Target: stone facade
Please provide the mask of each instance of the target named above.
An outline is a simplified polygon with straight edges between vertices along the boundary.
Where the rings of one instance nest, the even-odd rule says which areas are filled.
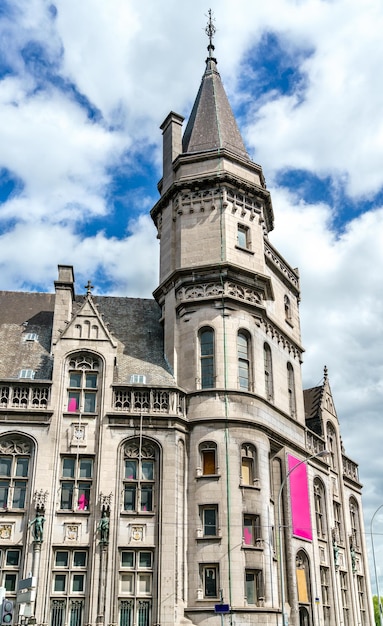
[[[194,624],[208,626],[288,623],[294,626],[367,626],[373,622],[357,465],[345,456],[326,370],[322,385],[303,393],[301,373],[302,352],[299,318],[299,275],[267,240],[274,221],[271,200],[260,166],[252,162],[246,152],[209,47],[209,59],[182,142],[182,117],[172,112],[162,126],[164,141],[164,175],[159,184],[160,198],[151,213],[160,237],[160,281],[153,300],[93,296],[90,283],[84,296],[76,295],[73,267],[60,265],[54,294],[0,292],[0,528],[1,574],[7,597],[17,601],[14,619],[27,620],[33,615],[39,624],[81,626],[94,623],[133,626]],[[31,576],[30,589],[17,593],[19,583]],[[222,617],[218,610],[226,605],[229,613]]]

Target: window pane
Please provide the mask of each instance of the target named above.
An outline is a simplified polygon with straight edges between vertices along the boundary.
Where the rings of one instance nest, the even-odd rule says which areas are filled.
[[[73,601],[72,599],[71,603],[70,616],[70,626],[81,626],[82,622],[82,613],[83,605],[82,601]]]
[[[20,557],[20,551],[18,550],[13,550],[9,549],[8,551],[7,549],[6,564],[8,566],[17,566],[19,565]]]
[[[141,490],[141,511],[152,511],[152,495],[153,489],[152,485],[142,485]]]
[[[125,459],[125,478],[132,480],[137,478],[137,462],[133,460],[129,460]]]
[[[79,410],[80,404],[80,392],[76,392],[70,391],[68,394],[68,411],[71,412],[75,412]]]
[[[73,566],[76,567],[85,567],[86,565],[86,561],[87,553],[84,551],[75,551],[74,553],[73,562]]]
[[[75,459],[73,458],[63,458],[63,463],[62,476],[68,478],[74,478],[75,466]]]
[[[256,602],[255,583],[255,576],[253,572],[246,572],[245,593],[247,599],[247,603],[250,604],[255,604]]]
[[[238,226],[237,233],[237,245],[241,247],[246,248],[247,246],[247,229],[244,227]]]
[[[142,461],[142,478],[148,480],[153,480],[154,476],[154,470],[153,472],[154,466],[153,461]]]
[[[249,363],[245,361],[239,360],[238,364],[238,368],[239,384],[240,388],[248,390],[249,388]]]
[[[13,502],[12,504],[13,508],[24,508],[25,504],[26,486],[26,482],[24,481],[17,481],[15,484],[14,489],[13,498]]]
[[[129,594],[133,594],[134,592],[134,581],[133,574],[122,574],[120,578],[120,591],[123,593]]]
[[[54,591],[57,592],[65,592],[66,588],[66,575],[64,574],[56,574],[54,578]]]
[[[204,595],[207,597],[217,597],[217,573],[216,568],[211,567],[204,570]]]
[[[140,552],[139,555],[139,567],[142,568],[151,568],[152,564],[152,553],[150,552]]]
[[[138,593],[141,595],[147,595],[151,593],[151,574],[138,574]]]
[[[95,373],[87,373],[86,375],[86,379],[85,384],[86,388],[96,388],[97,386],[97,374]]]
[[[84,397],[84,412],[93,412],[95,411],[96,403],[96,394],[94,393],[89,392],[85,392]]]
[[[72,387],[79,388],[81,387],[81,383],[82,375],[79,371],[79,373],[75,372],[71,372],[70,375],[69,386]]]
[[[27,477],[28,475],[29,459],[27,458],[19,458],[17,459],[16,472],[16,476],[19,477]]]
[[[75,592],[83,592],[84,590],[84,583],[85,575],[83,574],[75,574],[73,575],[72,584],[72,591]]]
[[[7,481],[0,481],[0,508],[5,509],[8,507],[8,498],[9,482]]]
[[[208,475],[215,474],[216,472],[215,454],[215,450],[204,450],[202,453],[203,469],[203,473],[204,475]]]
[[[67,567],[68,565],[68,552],[66,551],[61,551],[56,553],[55,565],[58,567]]]
[[[138,626],[149,626],[150,622],[150,602],[148,601],[141,601],[141,599],[138,603]]]
[[[16,591],[16,587],[17,575],[16,573],[6,573],[4,579],[4,586],[6,591],[8,592],[12,592]]]
[[[62,483],[61,490],[61,501],[60,508],[65,510],[72,509],[73,505],[73,483]]]
[[[255,541],[254,532],[254,525],[253,518],[244,516],[244,543],[247,545],[254,545]]]
[[[121,553],[121,563],[122,567],[128,567],[130,568],[134,566],[134,552],[130,551],[125,551]]]
[[[0,457],[0,476],[9,476],[11,475],[11,471],[12,459],[7,457]]]
[[[91,486],[90,483],[85,483],[79,482],[78,487],[78,499],[77,506],[78,510],[88,510],[89,503],[90,499],[90,490]]]
[[[216,523],[216,508],[205,508],[203,512],[204,514],[204,535],[214,536],[217,534]]]
[[[82,478],[92,478],[92,470],[93,464],[92,459],[80,459],[79,466],[79,477]]]
[[[242,458],[242,483],[246,485],[252,485],[253,483],[253,460],[249,458]]]
[[[136,485],[131,485],[127,486],[126,484],[124,491],[124,510],[126,510],[131,511],[136,510]]]
[[[206,330],[201,333],[200,338],[201,364],[201,388],[209,388],[214,387],[214,335],[212,330]]]

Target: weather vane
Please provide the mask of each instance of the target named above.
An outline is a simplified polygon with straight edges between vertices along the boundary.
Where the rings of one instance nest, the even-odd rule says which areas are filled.
[[[209,20],[205,30],[206,33],[209,38],[209,44],[208,48],[210,55],[212,50],[214,50],[213,39],[216,32],[216,28],[214,25],[214,20],[213,16],[212,11],[213,10],[209,9],[208,14],[208,18]]]

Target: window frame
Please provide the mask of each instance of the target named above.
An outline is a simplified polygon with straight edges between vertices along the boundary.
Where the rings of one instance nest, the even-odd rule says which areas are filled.
[[[139,515],[155,515],[156,507],[159,485],[159,479],[158,475],[159,467],[159,463],[158,448],[149,440],[144,438],[141,442],[135,438],[127,441],[123,447],[122,464],[122,512],[126,514]]]
[[[101,382],[102,369],[101,364],[102,362],[100,356],[90,353],[82,352],[78,352],[69,357],[67,365],[67,404],[66,411],[70,413],[95,415],[98,411],[99,397],[99,393]],[[95,381],[95,384],[87,384],[93,381]]]
[[[237,224],[237,228],[236,247],[242,250],[251,251],[251,242],[250,229],[248,225],[238,222]]]
[[[119,567],[117,571],[118,581],[118,592],[119,622],[120,626],[129,626],[134,623],[144,626],[150,626],[150,620],[153,608],[153,597],[155,585],[154,576],[155,572],[154,568],[155,554],[154,550],[146,548],[140,548],[122,547],[119,551]],[[150,565],[141,565],[141,555],[150,553]],[[124,565],[123,558],[124,554],[132,555],[131,564]],[[122,583],[123,579],[130,582],[124,590]],[[142,582],[147,588],[147,590],[140,586]],[[145,614],[142,613],[142,609],[145,609]]]
[[[243,547],[246,548],[262,547],[261,522],[260,514],[245,513],[243,515]]]
[[[204,504],[199,506],[199,515],[201,527],[201,537],[204,539],[214,539],[220,537],[219,518],[219,513],[218,504]],[[212,513],[210,522],[208,517]]]
[[[202,477],[215,477],[219,475],[218,456],[218,448],[216,442],[210,441],[204,441],[199,444],[200,468],[200,473],[196,474]],[[204,471],[214,467],[214,472],[208,471]]]
[[[85,513],[89,512],[92,501],[92,492],[95,470],[95,460],[93,456],[87,455],[80,455],[62,454],[60,460],[60,498],[59,511],[69,511],[79,513]],[[88,474],[87,465],[90,469],[90,476]],[[84,470],[86,475],[81,475]]]
[[[273,372],[272,357],[272,353],[270,345],[266,342],[264,342],[263,350],[264,358],[264,369],[265,391],[266,399],[271,402],[275,401],[274,400],[274,387]]]
[[[240,329],[237,334],[237,356],[238,378],[238,388],[244,391],[250,391],[252,388],[251,355],[251,337],[247,330],[243,329]]]
[[[204,326],[199,331],[199,358],[200,380],[200,389],[208,389],[215,388],[216,384],[215,359],[215,332],[213,328],[209,326]],[[208,335],[210,336],[209,340],[205,340]]]
[[[200,563],[200,576],[203,599],[212,600],[219,599],[220,592],[219,575],[219,564],[215,563]],[[214,581],[214,588],[211,593],[208,589],[212,580]],[[214,572],[214,577],[208,577],[209,572]]]
[[[252,444],[246,442],[241,445],[240,472],[240,487],[250,488],[259,487],[258,464],[258,456],[256,447]],[[245,480],[248,474],[248,481]]]
[[[294,368],[290,362],[287,362],[287,388],[288,394],[289,412],[292,417],[296,417],[297,408],[296,407],[296,398],[295,377]]]
[[[244,594],[246,605],[253,606],[260,606],[263,602],[265,597],[264,582],[263,572],[262,569],[255,568],[245,568],[244,583],[245,583],[244,590]],[[250,583],[252,583],[252,594],[249,594]],[[251,576],[253,580],[247,580]],[[249,595],[252,595],[252,599],[251,596],[249,602]],[[251,599],[255,600],[252,603]]]
[[[28,505],[28,497],[33,469],[33,446],[31,442],[27,437],[19,436],[11,436],[5,433],[0,439],[0,508],[5,511],[9,510],[16,511],[24,511]],[[25,469],[25,461],[26,463],[26,472]]]

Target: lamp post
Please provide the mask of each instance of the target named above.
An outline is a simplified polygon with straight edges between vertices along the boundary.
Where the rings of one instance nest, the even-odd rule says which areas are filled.
[[[285,612],[285,594],[284,571],[284,565],[282,543],[282,527],[281,512],[282,508],[281,503],[283,490],[285,486],[286,482],[289,477],[298,467],[314,458],[320,457],[329,455],[327,450],[323,450],[315,454],[313,454],[299,462],[287,472],[281,483],[279,490],[277,503],[278,523],[278,533],[279,553],[280,575],[280,592],[281,602],[282,626],[288,626],[288,621]]]
[[[378,603],[380,626],[383,626],[383,622],[382,609],[380,594],[379,589],[379,584],[376,566],[375,554],[373,536],[373,521],[377,513],[382,509],[383,505],[382,503],[377,509],[373,515],[371,520],[370,527],[370,533],[372,549],[373,561],[375,578],[377,594],[378,598]]]

